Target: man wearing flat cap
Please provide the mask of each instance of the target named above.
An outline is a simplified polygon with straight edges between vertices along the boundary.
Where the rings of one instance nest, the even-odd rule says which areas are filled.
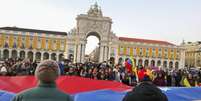
[[[16,95],[13,99],[13,101],[73,101],[71,97],[68,95],[62,92],[58,89],[57,89],[55,81],[58,77],[60,74],[59,66],[58,65],[55,61],[50,60],[46,60],[42,62],[41,62],[36,69],[35,74],[35,75],[38,80],[38,85],[37,87],[26,90]]]

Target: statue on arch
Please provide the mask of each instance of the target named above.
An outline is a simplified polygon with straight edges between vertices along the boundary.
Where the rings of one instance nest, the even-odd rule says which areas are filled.
[[[94,17],[102,17],[103,15],[102,16],[102,11],[100,7],[98,6],[97,1],[95,4],[91,6],[88,12],[88,15]]]

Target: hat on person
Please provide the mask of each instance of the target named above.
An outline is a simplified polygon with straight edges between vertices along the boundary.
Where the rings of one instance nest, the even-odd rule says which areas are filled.
[[[128,92],[124,98],[123,97],[123,101],[168,101],[168,100],[165,94],[163,93],[162,92],[162,91],[153,84],[150,82],[142,82],[142,83],[135,87],[132,91]]]
[[[1,67],[0,73],[1,72],[7,72],[7,70],[5,66]]]
[[[55,61],[51,60],[46,60],[42,62],[37,66],[35,73],[35,75],[39,81],[46,82],[54,82],[60,74],[60,71],[59,66]]]

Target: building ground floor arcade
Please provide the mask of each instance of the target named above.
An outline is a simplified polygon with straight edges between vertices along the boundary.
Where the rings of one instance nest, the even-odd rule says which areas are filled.
[[[115,59],[116,63],[118,60],[118,62],[123,60],[128,59],[126,58],[133,59],[134,61],[136,66],[140,66],[141,65],[147,67],[154,67],[169,68],[182,68],[180,62],[182,61],[178,60],[163,59],[159,58],[148,58],[138,57],[134,58],[123,56],[121,56],[117,59]]]
[[[40,50],[26,49],[13,49],[1,48],[0,51],[0,59],[15,58],[19,58],[24,59],[29,58],[29,59],[38,61],[50,59],[49,60],[61,61],[64,57],[64,56],[63,52],[56,52],[52,51],[52,52]]]
[[[180,65],[181,67],[180,62],[182,61],[176,60],[163,59],[159,58],[145,58],[139,57],[133,58],[129,57],[125,57],[121,56],[123,57],[119,57],[117,61],[118,61],[118,62],[126,59],[127,58],[133,59],[135,63],[136,66],[140,66],[141,65],[147,67],[154,67],[169,68],[181,68]]]

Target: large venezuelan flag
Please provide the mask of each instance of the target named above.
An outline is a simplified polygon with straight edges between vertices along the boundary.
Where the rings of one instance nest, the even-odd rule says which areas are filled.
[[[65,92],[72,95],[74,97],[74,101],[121,101],[125,95],[127,91],[131,90],[132,88],[128,86],[122,84],[118,82],[112,81],[93,80],[91,79],[83,78],[72,76],[61,76],[57,81],[58,86],[59,84],[59,89],[60,89]],[[15,77],[0,77],[0,101],[10,101],[15,94],[23,90],[36,86],[36,79],[32,76],[17,76]],[[193,88],[161,88],[163,91],[168,97],[169,101],[196,101],[201,100],[201,88],[197,87]]]

